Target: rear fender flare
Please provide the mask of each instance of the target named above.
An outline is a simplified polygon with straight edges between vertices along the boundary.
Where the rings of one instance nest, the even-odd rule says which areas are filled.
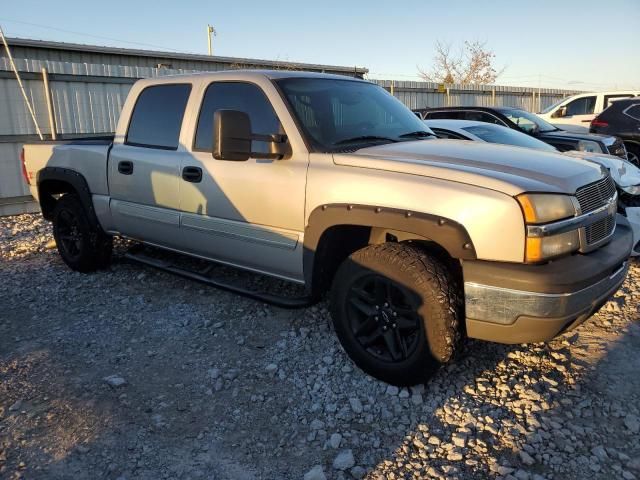
[[[48,181],[55,181],[65,183],[71,186],[79,198],[88,216],[89,220],[94,227],[100,227],[94,208],[91,193],[86,180],[83,175],[76,171],[71,169],[59,167],[46,167],[37,172],[37,186],[42,210],[44,218],[48,220],[52,220],[53,205],[47,205],[51,198],[49,193],[63,193],[61,192],[47,192],[40,190],[45,186]]]

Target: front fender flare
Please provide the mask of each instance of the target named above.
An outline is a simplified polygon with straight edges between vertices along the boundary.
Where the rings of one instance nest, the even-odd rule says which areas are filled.
[[[467,260],[473,260],[477,258],[473,242],[464,226],[450,219],[440,216],[407,210],[368,205],[348,204],[327,204],[315,208],[309,215],[304,237],[304,255],[303,264],[305,281],[308,285],[312,284],[315,254],[323,234],[331,227],[341,225],[349,225],[384,228],[414,235],[418,238],[430,240],[445,249],[452,258]]]

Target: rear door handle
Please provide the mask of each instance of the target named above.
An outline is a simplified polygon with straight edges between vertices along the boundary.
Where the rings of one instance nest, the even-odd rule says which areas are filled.
[[[182,177],[185,181],[193,183],[197,183],[201,182],[202,178],[202,169],[198,167],[190,166],[185,166],[182,171]]]
[[[120,161],[118,164],[118,172],[125,175],[131,175],[133,172],[133,162],[131,161]]]

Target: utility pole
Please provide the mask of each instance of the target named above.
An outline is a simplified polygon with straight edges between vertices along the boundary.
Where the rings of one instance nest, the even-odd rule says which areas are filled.
[[[207,27],[208,48],[208,55],[211,56],[213,55],[212,38],[212,36],[216,36],[218,34],[213,26],[208,24]]]
[[[44,138],[38,124],[33,107],[32,106],[27,95],[20,76],[12,55],[7,41],[4,35],[2,28],[0,26],[0,37],[4,46],[6,50],[9,61],[12,68],[16,77],[17,82],[21,91],[25,102],[34,123],[36,131],[40,139],[43,140]]]

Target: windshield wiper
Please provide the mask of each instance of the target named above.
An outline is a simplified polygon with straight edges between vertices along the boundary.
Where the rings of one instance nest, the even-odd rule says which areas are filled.
[[[435,136],[435,135],[429,132],[425,131],[415,131],[413,132],[406,133],[398,136],[400,137],[398,138],[412,138],[410,137],[417,138],[421,138]]]
[[[351,143],[361,141],[377,140],[384,141],[395,142],[399,141],[388,137],[371,135],[364,135],[362,136],[358,136],[344,139],[334,143],[334,145],[342,145],[347,143]]]

